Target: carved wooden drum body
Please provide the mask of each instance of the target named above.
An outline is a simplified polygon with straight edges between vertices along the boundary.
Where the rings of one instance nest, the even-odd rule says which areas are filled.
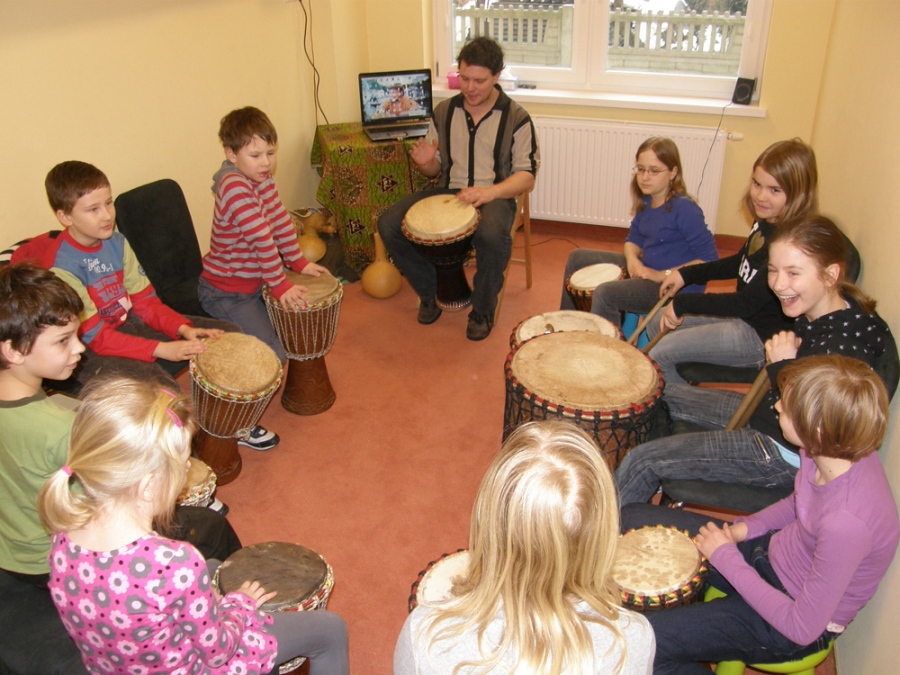
[[[336,335],[343,290],[341,283],[334,276],[326,275],[315,277],[287,271],[286,275],[291,282],[307,288],[307,308],[286,310],[267,290],[264,295],[268,313],[289,359],[289,363],[285,386],[282,396],[282,405],[287,411],[300,415],[314,415],[325,411],[333,405],[336,395],[330,381],[324,357],[331,348]]]
[[[428,197],[414,204],[407,212],[402,225],[402,231],[423,257],[435,265],[437,277],[436,305],[447,311],[459,311],[471,304],[471,289],[465,275],[463,267],[469,253],[480,215],[476,208],[459,200],[455,195],[446,194]]]
[[[241,458],[237,448],[237,438],[246,438],[255,426],[282,380],[282,367],[274,351],[264,343],[253,336],[237,333],[226,333],[217,339],[209,341],[207,351],[191,358],[190,367],[192,404],[200,427],[196,441],[196,455],[213,469],[221,486],[237,478],[241,468]]]

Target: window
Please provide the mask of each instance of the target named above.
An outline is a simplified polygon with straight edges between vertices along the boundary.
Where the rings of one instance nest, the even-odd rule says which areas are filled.
[[[435,46],[435,75],[441,77],[451,70],[457,53],[466,40],[486,34],[502,44],[510,71],[522,82],[549,89],[580,89],[605,92],[731,98],[736,77],[757,78],[761,77],[772,0],[434,0]]]

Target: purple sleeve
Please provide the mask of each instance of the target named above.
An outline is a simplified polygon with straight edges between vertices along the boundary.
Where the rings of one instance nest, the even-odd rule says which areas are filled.
[[[735,522],[744,522],[748,529],[746,540],[757,538],[767,532],[781,530],[796,519],[795,492],[787,497],[752,515],[736,518]]]
[[[850,513],[842,512],[824,519],[817,533],[812,567],[806,580],[795,599],[767,584],[744,560],[735,545],[720,546],[711,557],[711,562],[760,616],[781,633],[798,644],[807,645],[816,640],[826,628],[847,591],[850,581],[861,563],[873,548],[873,535],[865,523]]]

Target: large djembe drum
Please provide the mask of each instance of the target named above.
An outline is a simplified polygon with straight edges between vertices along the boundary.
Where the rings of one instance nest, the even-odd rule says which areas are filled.
[[[707,561],[699,552],[687,533],[665,526],[651,526],[630,530],[620,537],[612,577],[619,589],[623,606],[640,611],[648,611],[692,603],[702,598],[701,591],[708,572]]]
[[[471,289],[465,275],[463,267],[469,253],[480,215],[476,208],[459,200],[455,195],[446,194],[428,197],[414,204],[407,212],[402,224],[402,231],[424,258],[435,265],[437,278],[436,304],[444,311],[459,311],[471,304]]]
[[[282,380],[282,367],[275,352],[263,342],[253,336],[237,333],[227,333],[209,342],[206,352],[195,356],[190,360],[191,398],[200,428],[196,438],[196,455],[213,469],[221,486],[233,481],[241,471],[241,458],[237,448],[237,440],[249,436]]]
[[[330,381],[324,357],[331,348],[336,335],[343,289],[341,283],[333,276],[324,274],[318,277],[302,275],[287,270],[286,276],[293,283],[307,288],[307,307],[286,309],[266,290],[264,294],[268,313],[290,362],[282,395],[282,405],[287,411],[300,415],[314,415],[328,410],[334,403],[336,395]]]
[[[574,272],[566,281],[566,288],[576,307],[581,311],[590,312],[592,308],[592,297],[596,288],[602,284],[623,279],[625,274],[624,270],[620,266],[610,263],[599,263],[586,266]]]
[[[195,457],[189,457],[189,466],[185,483],[176,500],[177,505],[186,506],[207,507],[213,500],[213,494],[216,488],[217,476],[209,465]]]
[[[268,592],[278,593],[259,608],[268,613],[306,611],[325,609],[334,584],[333,570],[323,557],[311,549],[295,544],[280,542],[267,542],[245,547],[232,554],[215,572],[213,584],[221,595],[235,591],[246,581],[257,581]],[[283,674],[293,672],[303,664],[305,658],[300,657],[279,665],[279,673]]]
[[[556,332],[531,338],[512,350],[505,361],[506,393],[504,417],[504,438],[521,424],[534,420],[561,419],[575,423],[592,435],[611,470],[615,470],[629,450],[646,439],[654,409],[662,396],[664,381],[658,366],[639,350],[618,339],[590,332]]]
[[[514,348],[529,339],[538,335],[560,332],[578,331],[595,333],[618,339],[622,339],[622,333],[616,326],[606,319],[589,312],[566,310],[548,312],[531,317],[520,322],[513,330],[510,336],[510,347]]]

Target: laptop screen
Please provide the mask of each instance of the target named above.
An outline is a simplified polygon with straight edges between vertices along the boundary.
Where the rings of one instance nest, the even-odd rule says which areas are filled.
[[[364,73],[359,75],[359,84],[362,122],[364,126],[371,125],[388,125],[432,118],[432,94],[431,71],[427,69],[418,70],[398,71],[375,73]]]

